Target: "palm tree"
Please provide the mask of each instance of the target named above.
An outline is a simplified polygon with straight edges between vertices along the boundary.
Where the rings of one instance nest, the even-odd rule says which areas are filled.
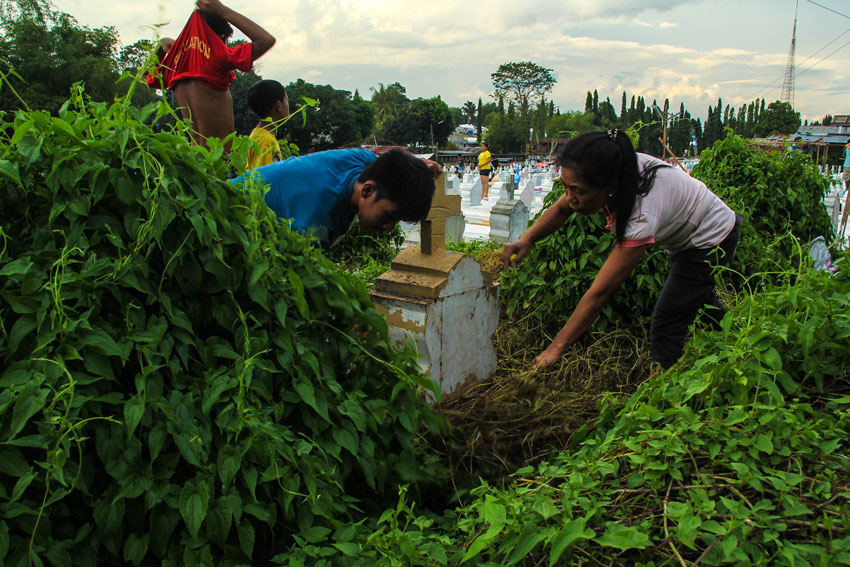
[[[473,124],[476,114],[476,106],[474,102],[470,101],[466,101],[463,106],[462,110],[466,119],[468,123]]]
[[[372,93],[371,102],[374,107],[377,122],[381,123],[387,119],[395,115],[407,101],[406,92],[406,88],[398,82],[386,86],[382,83],[378,83],[378,89],[370,88]]]

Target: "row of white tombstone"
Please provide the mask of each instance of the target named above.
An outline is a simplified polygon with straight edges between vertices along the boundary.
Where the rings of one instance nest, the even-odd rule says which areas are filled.
[[[511,182],[495,184],[493,188],[494,197],[498,192],[499,199],[491,206],[489,213],[489,239],[501,242],[509,242],[517,239],[526,229],[528,224],[532,202],[535,194],[534,179],[529,179],[521,186],[521,190]],[[466,223],[465,217],[462,213],[446,219],[446,234],[448,238],[456,242],[462,241]],[[469,189],[469,205],[476,206],[480,204],[480,184],[473,183]],[[445,189],[447,194],[461,195],[461,189],[456,181],[447,178],[445,182]]]

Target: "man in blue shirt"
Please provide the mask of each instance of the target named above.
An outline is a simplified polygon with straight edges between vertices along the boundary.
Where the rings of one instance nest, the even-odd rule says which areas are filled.
[[[362,227],[369,231],[392,230],[399,220],[418,223],[428,215],[435,186],[434,178],[441,168],[432,162],[428,164],[403,150],[391,150],[379,156],[364,149],[342,149],[315,153],[292,158],[255,169],[233,180],[237,186],[248,179],[268,186],[264,197],[267,205],[281,218],[289,219],[293,230],[316,235],[323,247],[328,247],[346,232],[356,215]]]

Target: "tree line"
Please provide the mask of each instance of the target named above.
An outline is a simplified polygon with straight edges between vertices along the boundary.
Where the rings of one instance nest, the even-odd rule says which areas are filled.
[[[467,101],[459,107],[450,107],[438,96],[410,99],[402,83],[377,84],[365,99],[360,93],[309,83],[300,78],[285,84],[293,110],[304,97],[319,100],[319,104],[279,130],[279,134],[305,151],[335,148],[370,139],[420,148],[450,147],[449,136],[460,123],[476,124],[480,142],[483,131],[492,151],[499,153],[522,152],[536,147],[544,138],[565,138],[586,130],[630,127],[639,133],[638,151],[658,155],[663,151],[657,139],[663,135],[663,121],[659,109],[672,109],[669,101],[649,103],[643,96],[622,94],[619,113],[608,96],[602,101],[597,91],[587,92],[584,111],[561,111],[547,96],[556,82],[551,70],[528,61],[504,63],[491,75],[493,100]],[[127,93],[135,75],[148,59],[153,45],[145,39],[123,47],[113,26],[93,29],[80,25],[71,15],[54,9],[47,0],[0,0],[0,25],[4,58],[0,63],[5,88],[0,88],[0,111],[12,111],[24,105],[56,113],[68,97],[71,84],[83,82],[87,96],[95,100],[109,100]],[[675,114],[668,110],[667,145],[678,155],[704,148],[725,137],[728,128],[745,137],[768,135],[775,132],[792,133],[800,126],[800,117],[789,104],[759,99],[736,108],[719,101],[708,108],[706,121],[693,117],[681,102]],[[258,72],[239,73],[232,87],[236,132],[247,136],[258,120],[246,105],[247,90],[263,76]],[[133,93],[133,103],[143,105],[169,94],[137,87]]]

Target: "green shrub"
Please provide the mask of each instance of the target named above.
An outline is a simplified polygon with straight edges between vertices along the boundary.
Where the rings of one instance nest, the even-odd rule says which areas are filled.
[[[440,477],[414,445],[414,431],[420,422],[441,426],[417,390],[433,385],[421,375],[414,353],[398,351],[389,340],[385,320],[375,312],[362,283],[342,272],[265,207],[259,192],[238,192],[227,180],[221,145],[191,147],[181,133],[154,132],[143,123],[153,114],[170,112],[165,106],[134,109],[125,103],[89,104],[78,91],[57,117],[43,111],[21,112],[1,129],[0,158],[0,564],[12,567],[28,565],[261,565],[297,538],[319,543],[342,522],[355,520],[394,492],[397,482]]]
[[[828,180],[820,173],[808,154],[794,151],[778,152],[750,148],[748,141],[730,132],[726,138],[715,143],[713,147],[704,151],[692,175],[701,180],[729,206],[746,217],[741,233],[741,242],[731,267],[744,275],[788,270],[794,267],[789,260],[795,253],[793,239],[785,238],[789,233],[804,243],[823,235],[829,244],[834,238],[834,230],[822,199],[828,190]]]
[[[281,564],[293,566],[306,557],[312,565],[390,566],[395,565],[623,565],[648,566],[673,565],[748,565],[775,566],[850,565],[850,369],[850,278],[845,272],[835,277],[813,272],[798,273],[795,285],[778,286],[747,298],[724,319],[721,330],[697,333],[680,365],[649,381],[624,403],[608,403],[600,419],[571,440],[570,451],[534,469],[521,469],[508,487],[482,484],[456,509],[435,517],[415,508],[405,495],[376,522],[355,527],[359,534],[348,543],[351,557],[341,557],[329,548],[298,545]]]
[[[379,232],[369,232],[362,229],[356,218],[348,231],[339,241],[325,253],[328,257],[339,264],[344,269],[355,275],[364,282],[369,290],[373,287],[376,278],[391,268],[392,261],[398,254],[405,239],[404,231],[398,223],[391,231]]]

